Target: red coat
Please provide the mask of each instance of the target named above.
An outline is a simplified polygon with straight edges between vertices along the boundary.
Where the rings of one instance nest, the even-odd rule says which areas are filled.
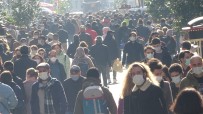
[[[92,39],[92,43],[95,44],[95,40],[98,35],[96,31],[90,28],[88,29],[86,29],[86,33],[90,34],[90,35]]]

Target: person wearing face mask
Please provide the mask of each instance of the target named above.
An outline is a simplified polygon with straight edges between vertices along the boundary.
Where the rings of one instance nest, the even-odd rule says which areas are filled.
[[[145,46],[144,51],[145,59],[141,62],[147,63],[149,59],[154,58],[154,53],[155,51],[153,47],[151,46]]]
[[[203,72],[202,67],[203,63],[202,62],[202,57],[198,55],[193,55],[195,56],[192,56],[190,60],[190,64],[191,70],[189,71],[188,72],[185,78],[182,79],[180,85],[180,90],[182,90],[187,87],[192,87],[199,91],[203,94],[203,74],[202,70]]]
[[[58,60],[56,57],[56,51],[55,50],[51,50],[49,53],[49,57],[48,64],[50,65],[50,69],[51,69],[50,73],[52,77],[57,79],[61,82],[62,82],[67,78],[65,70],[63,66]]]
[[[35,54],[32,58],[32,60],[36,61],[37,63],[37,65],[43,62],[44,62],[44,60],[39,54]]]
[[[39,33],[40,32],[36,31],[33,33],[33,39],[30,41],[29,46],[34,45],[38,45],[38,41]]]
[[[38,43],[37,47],[40,48],[46,49],[44,50],[47,52],[46,55],[48,55],[48,52],[51,50],[51,46],[50,45],[46,43],[46,37],[44,36],[40,36],[38,39]]]
[[[127,66],[134,62],[138,62],[142,60],[144,57],[144,46],[143,48],[142,44],[138,43],[136,40],[137,35],[136,32],[132,32],[130,35],[129,40],[125,45],[123,51],[123,58],[122,62],[123,66],[125,65]]]
[[[152,44],[149,44],[153,46],[155,51],[154,56],[154,58],[156,58],[160,60],[163,64],[169,67],[171,64],[172,59],[169,53],[167,48],[166,47],[161,45],[161,42],[159,38],[154,38],[151,43]]]
[[[190,59],[193,54],[189,51],[188,50],[184,50],[186,51],[183,51],[179,53],[179,57],[178,57],[180,62],[180,66],[181,65],[183,69],[183,73],[182,78],[184,78],[187,74],[190,69],[191,69],[190,66]]]
[[[124,103],[118,105],[118,110],[122,112],[125,114],[168,114],[167,112],[166,105],[162,90],[161,89],[159,86],[158,82],[155,80],[151,72],[148,67],[144,63],[140,63],[134,62],[136,63],[131,64],[128,69],[126,74],[127,74],[124,79],[124,83],[120,98],[124,100]],[[124,107],[124,109],[120,108],[123,107]]]
[[[166,103],[167,109],[169,114],[173,114],[169,111],[170,105],[173,101],[172,93],[171,89],[170,84],[169,82],[163,80],[162,70],[163,66],[161,62],[162,61],[158,61],[160,60],[154,58],[154,59],[149,60],[147,64],[149,65],[151,71],[155,77],[155,78],[160,84],[160,86],[163,92]]]
[[[38,47],[36,45],[32,45],[31,47],[30,45],[30,54],[31,58],[35,55],[37,54]]]
[[[37,69],[39,73],[37,82],[33,84],[32,88],[31,103],[30,101],[32,114],[49,114],[47,113],[56,114],[65,114],[67,107],[67,102],[64,90],[62,84],[56,79],[51,77],[50,72],[50,67],[48,63],[41,63],[37,66],[36,70]]]
[[[181,78],[183,74],[183,69],[181,65],[177,63],[172,64],[169,68],[169,72],[171,79],[171,83],[170,83],[173,96],[174,100],[175,99],[179,91],[180,83],[182,78]]]
[[[82,84],[85,78],[82,76],[81,75],[81,71],[79,66],[75,65],[73,65],[72,67],[71,65],[70,72],[70,78],[66,79],[63,83],[64,90],[67,98],[68,103],[68,107],[67,114],[73,114],[75,105],[76,99],[78,93],[82,88]]]

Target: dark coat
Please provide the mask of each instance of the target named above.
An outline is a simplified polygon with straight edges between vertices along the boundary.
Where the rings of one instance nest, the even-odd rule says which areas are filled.
[[[165,102],[161,88],[158,87],[154,85],[150,85],[145,91],[139,90],[136,91],[131,93],[130,95],[124,97],[124,114],[167,114],[166,106]]]
[[[143,38],[144,38],[145,43],[148,41],[149,37],[149,36],[151,32],[148,27],[146,27],[142,25],[141,25],[139,26],[138,26],[136,30],[137,30],[137,35]]]
[[[66,43],[68,38],[68,32],[66,30],[62,29],[61,28],[58,32],[59,37],[59,41],[62,43]]]
[[[164,64],[169,67],[171,65],[172,59],[169,53],[167,48],[166,47],[162,47],[162,53],[163,55],[161,60],[160,61]],[[154,55],[154,58],[156,58],[156,52]]]
[[[119,56],[119,50],[115,39],[110,37],[106,37],[104,41],[103,40],[103,44],[108,46],[109,55],[110,57],[110,61],[112,61],[118,58]]]
[[[126,43],[124,47],[123,54],[123,58],[122,63],[123,65],[126,64],[128,65],[134,62],[138,62],[142,60],[143,60],[144,56],[144,46],[143,48],[142,44],[139,43],[135,41],[135,42],[130,41]]]
[[[76,52],[77,47],[78,49],[79,43],[72,42],[74,43],[70,44],[67,50],[67,54],[70,58],[74,59],[74,56]]]
[[[125,26],[121,27],[119,29],[119,39],[121,39],[123,43],[127,43],[131,30],[127,27]]]
[[[106,45],[102,44],[95,44],[97,45],[93,45],[90,49],[90,52],[89,52],[91,56],[95,59],[96,65],[94,66],[101,65],[103,66],[110,65],[110,61],[109,56],[108,47]]]
[[[48,62],[48,65],[49,63],[51,70],[50,68],[51,72],[50,73],[53,78],[59,77],[59,79],[57,78],[61,83],[65,80],[67,76],[63,65],[62,65],[57,59],[55,63],[51,63],[50,59]],[[56,69],[52,69],[52,66],[56,66],[58,68],[59,72],[59,76],[54,76],[53,73]]]
[[[64,90],[67,98],[68,104],[68,112],[73,112],[74,110],[76,99],[77,95],[80,90],[82,90],[82,85],[85,78],[81,76],[80,76],[78,80],[76,81],[72,80],[72,78],[66,79],[63,83]]]
[[[53,103],[56,114],[65,114],[67,107],[67,102],[65,94],[63,87],[59,81],[57,80],[55,80],[54,84],[50,87],[50,91],[53,99]],[[35,83],[34,83],[32,87],[31,103],[31,106],[32,114],[40,114],[39,99],[38,95],[39,85],[39,81]]]
[[[24,81],[26,76],[26,70],[33,67],[34,68],[36,68],[37,64],[36,61],[32,60],[27,56],[29,55],[22,55],[20,59],[19,59],[14,62],[14,73],[18,76]]]
[[[82,32],[81,32],[79,36],[80,37],[80,41],[84,41],[89,45],[87,46],[91,47],[93,43],[92,44],[92,39],[90,35],[88,33]]]

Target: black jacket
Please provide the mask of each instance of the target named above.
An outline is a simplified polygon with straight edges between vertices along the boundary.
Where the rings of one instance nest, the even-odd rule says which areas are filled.
[[[66,30],[62,29],[61,28],[58,32],[59,37],[59,41],[62,43],[66,43],[68,38],[68,32]]]
[[[104,41],[103,40],[103,44],[107,45],[108,47],[110,59],[112,61],[119,57],[118,53],[119,55],[119,50],[115,39],[106,37]]]
[[[134,92],[133,92],[128,96],[124,97],[124,114],[167,114],[167,111],[165,102],[161,88],[160,88],[156,86],[151,84],[145,91],[140,90],[140,89]]]
[[[67,50],[67,54],[70,58],[74,59],[74,56],[76,52],[77,47],[78,49],[79,43],[72,42],[74,43],[70,44]]]
[[[139,43],[135,41],[135,42],[130,41],[126,43],[124,47],[123,54],[123,58],[122,63],[123,65],[126,64],[128,65],[134,62],[141,62],[139,61],[143,60],[144,56],[144,46],[143,48],[142,44]]]
[[[68,112],[73,112],[74,110],[76,99],[77,95],[80,90],[82,90],[82,85],[85,78],[81,76],[80,76],[78,80],[76,81],[72,80],[72,78],[66,79],[63,83],[64,90],[67,98],[68,104]]]
[[[106,45],[102,44],[95,44],[97,45],[93,45],[90,49],[90,55],[95,59],[96,65],[102,65],[107,66],[105,65],[110,65],[110,61],[109,56],[108,47]]]
[[[92,39],[90,35],[88,33],[82,32],[81,32],[79,36],[80,37],[80,41],[84,41],[89,45],[87,46],[91,47],[93,43],[92,44]]]
[[[162,47],[162,53],[163,55],[161,60],[160,61],[164,64],[169,67],[171,65],[172,59],[169,53],[167,48],[166,47]],[[156,58],[156,52],[154,55],[154,58]]]
[[[123,43],[126,43],[127,42],[131,31],[128,27],[124,26],[122,27],[120,27],[119,30],[119,39],[121,39]]]
[[[145,43],[148,41],[149,37],[149,36],[151,32],[148,27],[146,27],[142,25],[138,26],[136,30],[137,30],[137,35],[144,38]]]
[[[27,56],[29,55],[22,55],[20,59],[16,60],[14,63],[14,73],[18,76],[24,81],[26,76],[26,70],[29,68],[36,68],[37,64],[34,60],[32,60]]]

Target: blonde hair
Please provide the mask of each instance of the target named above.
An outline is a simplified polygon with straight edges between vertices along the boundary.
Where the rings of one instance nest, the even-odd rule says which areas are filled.
[[[121,93],[121,97],[122,99],[126,96],[130,95],[132,91],[132,89],[135,85],[132,80],[131,75],[132,69],[135,67],[140,67],[142,69],[143,73],[144,74],[146,75],[146,79],[149,79],[150,80],[152,84],[159,86],[159,84],[155,79],[153,75],[148,66],[143,63],[135,62],[131,64],[127,70],[127,72],[125,76],[122,89]]]

